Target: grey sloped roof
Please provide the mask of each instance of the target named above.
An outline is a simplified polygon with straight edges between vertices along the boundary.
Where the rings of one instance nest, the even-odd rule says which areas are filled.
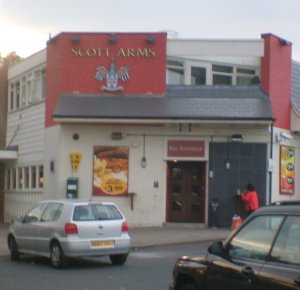
[[[59,101],[53,114],[54,118],[59,121],[68,118],[83,119],[142,119],[203,120],[254,120],[259,121],[273,120],[270,99],[259,86],[253,85],[251,86],[168,86],[165,96],[151,95],[116,95],[112,96],[104,95],[67,94],[62,96]]]
[[[291,99],[292,105],[296,113],[300,116],[300,63],[295,61],[293,61],[292,64],[292,94]]]

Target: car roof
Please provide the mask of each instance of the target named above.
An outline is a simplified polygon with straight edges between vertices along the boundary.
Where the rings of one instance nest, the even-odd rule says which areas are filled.
[[[271,205],[300,205],[300,200],[280,200],[278,201],[272,202]]]
[[[48,200],[44,200],[40,201],[40,203],[44,203],[44,202],[48,203],[51,202],[55,203],[60,203],[74,205],[79,205],[96,204],[111,205],[115,205],[115,203],[111,202],[93,201],[82,199],[50,199]]]
[[[284,205],[278,204],[273,204],[263,207],[260,208],[255,211],[254,214],[261,214],[266,213],[279,214],[293,214],[300,215],[300,204],[295,203],[293,204],[282,204]]]

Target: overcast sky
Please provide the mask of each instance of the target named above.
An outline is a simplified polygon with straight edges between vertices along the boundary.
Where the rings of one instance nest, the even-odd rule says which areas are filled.
[[[14,51],[22,57],[26,57],[46,47],[46,42],[50,35],[54,36],[61,32],[73,31],[84,32],[148,32],[169,31],[173,37],[184,38],[259,39],[262,33],[273,33],[293,43],[293,59],[300,62],[300,0],[52,0],[48,1],[40,0],[0,0],[0,52],[3,57],[9,52]]]

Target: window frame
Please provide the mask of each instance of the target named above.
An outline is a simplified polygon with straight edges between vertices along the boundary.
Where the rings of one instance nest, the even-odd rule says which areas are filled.
[[[273,245],[282,226],[285,220],[285,215],[281,214],[268,214],[266,215],[261,215],[255,216],[244,225],[233,237],[228,244],[227,249],[228,257],[232,260],[240,260],[263,261],[268,261],[270,253],[273,249]],[[255,235],[253,236],[256,240],[256,248],[255,248],[254,244],[255,240],[245,239],[245,235],[252,232],[250,227],[250,231],[248,226],[254,226],[252,225],[259,222],[265,222],[265,225],[269,227],[270,233],[272,235],[264,244],[262,238],[267,232],[267,228],[261,228],[261,234],[258,234],[259,227],[255,227]],[[242,244],[247,245],[252,245],[253,247],[248,248],[237,247]],[[255,249],[258,249],[262,249],[268,247],[268,250],[264,252],[257,250],[255,253]],[[275,219],[278,219],[276,226],[276,229],[274,225]],[[244,241],[241,237],[239,237],[244,235]],[[240,251],[238,255],[238,251]],[[235,243],[235,245],[232,244]]]
[[[9,80],[8,85],[8,103],[7,107],[9,113],[14,111],[45,100],[46,78],[46,69],[44,65],[38,67],[24,73],[14,79]]]
[[[43,190],[44,186],[44,164],[35,164],[33,165],[20,166],[7,168],[5,170],[5,190],[11,192],[17,192],[38,191]]]
[[[190,59],[186,59],[174,57],[168,57],[167,61],[166,72],[167,77],[166,80],[167,85],[192,85],[192,77],[191,73],[192,67],[206,68],[206,85],[215,85],[213,81],[214,75],[229,77],[231,78],[231,84],[222,84],[225,85],[238,85],[238,77],[249,78],[248,86],[253,78],[259,76],[259,67],[252,65],[240,65],[231,63],[227,63],[214,61],[202,60]],[[172,84],[168,82],[168,69],[170,68],[183,70],[183,83],[172,83]],[[231,72],[214,71],[212,66],[217,66],[230,68]],[[252,76],[250,72],[254,73]],[[245,83],[240,85],[246,85]],[[248,75],[247,70],[249,73]]]

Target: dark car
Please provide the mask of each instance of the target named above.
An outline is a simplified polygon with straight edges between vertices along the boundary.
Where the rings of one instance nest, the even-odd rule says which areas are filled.
[[[239,228],[231,233],[225,241],[214,242],[209,248],[205,257],[181,257],[176,263],[173,270],[173,279],[169,287],[170,290],[230,290],[238,289],[249,290],[264,290],[268,289],[279,290],[287,290],[300,289],[300,205],[294,205],[276,205],[264,207],[259,209],[249,216]]]

